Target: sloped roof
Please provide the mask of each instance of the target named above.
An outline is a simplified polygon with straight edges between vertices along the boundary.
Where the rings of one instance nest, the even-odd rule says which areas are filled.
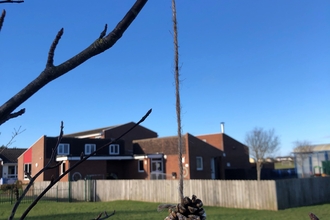
[[[100,133],[100,135],[103,131],[111,129],[124,125],[125,124],[118,124],[120,125],[116,125],[105,127],[89,130],[79,132],[68,134],[63,135],[63,136],[68,137],[73,137],[84,136]]]
[[[0,157],[3,161],[5,163],[17,163],[17,158],[27,149],[15,148],[0,148]]]
[[[330,151],[330,144],[319,144],[317,145],[313,145],[313,151]]]
[[[170,137],[152,138],[138,140],[134,140],[133,142],[134,148],[134,154],[151,154],[156,153],[173,154],[177,154],[177,150],[178,138],[177,136],[168,136]],[[184,134],[182,139],[183,143],[183,146],[185,146],[185,136]],[[185,147],[183,147],[183,153],[185,153]]]

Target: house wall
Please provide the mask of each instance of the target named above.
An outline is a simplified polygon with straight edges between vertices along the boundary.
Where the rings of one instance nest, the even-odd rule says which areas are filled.
[[[226,154],[223,158],[223,162],[225,166],[226,169],[250,169],[249,156],[249,154],[248,147],[232,138],[229,136],[223,133],[219,133],[215,134],[203,135],[195,136],[200,139],[221,150]]]
[[[0,178],[4,177],[3,176],[2,173],[3,175],[3,167],[1,159],[0,160]]]
[[[211,179],[211,162],[212,158],[215,158],[215,178],[221,179],[220,178],[224,176],[223,175],[224,172],[222,164],[221,159],[223,152],[217,148],[200,139],[193,136],[189,134],[187,134],[189,149],[189,159],[190,175],[190,179]],[[203,159],[203,169],[201,170],[197,170],[197,162],[196,157],[202,157]]]
[[[223,138],[223,134],[219,133],[215,134],[213,134],[201,135],[195,136],[198,138],[219,149],[223,151],[224,151]]]
[[[141,160],[143,161],[143,167],[144,171],[143,172],[139,172],[138,167],[139,160],[131,160],[126,162],[126,167],[124,179],[147,179],[149,178],[150,168],[150,160],[146,158]]]
[[[249,155],[249,151],[248,147],[225,134],[223,134],[223,138],[224,150],[226,157],[224,157],[224,161],[227,169],[250,169]],[[230,163],[230,166],[227,166],[227,163]]]
[[[89,178],[96,179],[105,179],[107,175],[107,161],[103,160],[102,161],[98,160],[86,160],[86,161],[82,163],[77,167],[70,172],[69,173],[69,174],[64,177],[62,181],[66,181],[70,178],[71,181],[73,176],[77,177],[81,175],[81,179]],[[80,161],[66,161],[67,165],[67,169],[71,167]]]
[[[125,142],[126,152],[128,154],[132,154],[133,152],[133,140],[137,140],[149,138],[156,138],[158,135],[154,132],[142,126],[136,126],[132,131],[127,134],[122,138]],[[132,122],[104,131],[104,138],[108,139],[115,138],[119,137],[120,136],[136,124]]]
[[[178,155],[167,155],[166,159],[165,160],[165,170],[167,174],[167,178],[165,179],[179,179],[180,172],[179,168]],[[183,171],[184,179],[190,179],[189,165],[189,161],[187,156],[185,153],[183,156],[183,165],[184,169]],[[172,177],[172,173],[174,173],[176,174],[176,178],[174,178]]]
[[[305,177],[303,178],[310,177],[316,175],[321,175],[324,173],[322,161],[329,161],[330,157],[330,151],[322,151],[318,152],[314,152],[310,154],[306,157],[304,156],[300,156],[300,154],[299,153],[295,153],[295,165],[298,177],[300,178]]]
[[[28,161],[24,161],[24,155],[30,153],[31,151],[32,158],[31,156],[31,161],[27,163],[31,163],[31,176],[33,176],[43,168],[45,163],[44,162],[45,154],[43,146],[44,146],[46,136],[43,136],[38,140],[28,149],[18,158],[18,180],[23,181],[21,182],[25,183],[29,182],[29,180],[25,180],[24,177],[24,163]],[[43,181],[44,179],[44,173],[43,173],[37,177],[36,181]]]

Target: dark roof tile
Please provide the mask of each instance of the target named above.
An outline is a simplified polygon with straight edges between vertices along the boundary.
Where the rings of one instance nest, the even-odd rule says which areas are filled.
[[[27,149],[15,148],[0,148],[0,157],[3,161],[5,163],[17,163],[17,158]]]

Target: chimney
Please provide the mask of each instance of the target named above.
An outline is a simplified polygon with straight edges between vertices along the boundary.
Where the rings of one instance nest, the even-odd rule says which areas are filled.
[[[224,122],[221,122],[221,132],[223,135],[224,131]]]

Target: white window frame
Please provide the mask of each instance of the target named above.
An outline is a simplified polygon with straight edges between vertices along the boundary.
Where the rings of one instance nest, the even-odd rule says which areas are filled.
[[[57,154],[60,155],[69,155],[70,153],[70,144],[66,143],[60,143],[58,146],[57,150]],[[65,152],[65,147],[67,147],[67,152]]]
[[[96,150],[96,144],[85,144],[85,155],[89,155]]]
[[[60,167],[60,171],[61,175],[66,171],[66,164],[67,163],[63,162]]]
[[[110,144],[109,147],[109,154],[112,155],[119,155],[120,151],[120,145],[118,144]]]
[[[138,172],[145,172],[144,167],[144,160],[138,160]],[[141,165],[141,161],[142,163],[142,168]]]
[[[26,175],[25,171],[30,174],[31,177],[32,168],[32,164],[31,163],[27,163],[23,165],[23,170],[24,180],[29,180],[28,175]]]
[[[196,169],[199,171],[203,170],[203,157],[197,156],[196,159]],[[200,166],[197,165],[200,163]]]

